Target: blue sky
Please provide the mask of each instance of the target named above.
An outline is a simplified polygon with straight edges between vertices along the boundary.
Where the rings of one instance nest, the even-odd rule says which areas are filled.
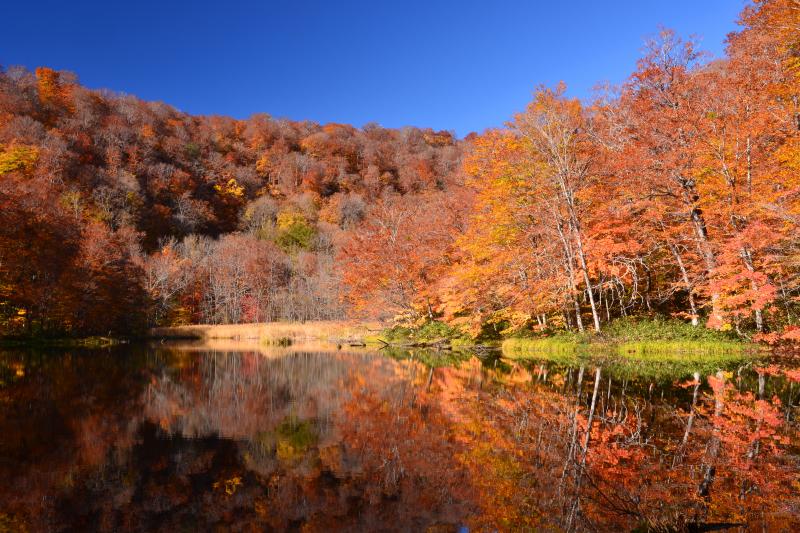
[[[698,35],[704,48],[719,57],[726,34],[736,29],[736,20],[745,0],[576,0],[565,2],[522,0],[288,1],[235,2],[175,1],[52,1],[12,0],[3,6],[4,29],[0,34],[0,61],[2,65],[48,66],[75,71],[85,85],[133,94],[145,99],[164,101],[184,111],[197,114],[222,114],[242,118],[261,111],[277,117],[362,124],[373,121],[388,127],[408,125],[454,130],[460,135],[501,124],[525,106],[535,85],[567,82],[570,94],[586,98],[599,81],[622,82],[633,69],[646,37],[655,33],[661,25],[675,29],[680,35]]]

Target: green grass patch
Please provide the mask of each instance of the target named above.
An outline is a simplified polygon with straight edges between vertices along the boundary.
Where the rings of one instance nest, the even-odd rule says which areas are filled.
[[[472,339],[465,333],[459,329],[440,321],[428,321],[418,327],[396,326],[383,330],[381,333],[380,338],[390,343],[421,342],[429,342],[443,339],[447,339],[454,345],[466,346],[472,343]]]
[[[599,334],[562,332],[547,336],[506,339],[502,345],[502,355],[505,359],[539,361],[570,366],[582,364],[602,366],[605,371],[619,377],[667,381],[689,376],[696,372],[703,374],[712,373],[718,369],[730,369],[758,357],[759,353],[756,346],[739,340],[727,333],[710,330],[677,321],[664,319],[644,321],[620,320],[611,324]]]
[[[504,340],[501,345],[503,356],[514,359],[527,357],[535,354],[542,353],[553,355],[576,356],[589,344],[564,336],[551,336],[553,337],[530,338],[512,338]]]
[[[574,342],[557,336],[550,338],[525,339],[515,338],[505,340],[501,346],[504,357],[514,359],[535,358],[542,355],[587,356],[599,355],[641,359],[700,359],[709,357],[728,356],[741,358],[756,351],[755,345],[737,342],[670,341],[611,342],[607,341],[583,342]]]
[[[728,341],[639,341],[637,342],[625,342],[612,346],[617,355],[625,357],[648,358],[686,358],[686,356],[742,356],[753,349],[745,343]]]

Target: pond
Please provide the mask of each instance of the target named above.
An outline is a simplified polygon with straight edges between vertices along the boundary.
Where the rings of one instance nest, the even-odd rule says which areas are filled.
[[[349,530],[458,531],[547,529],[581,531],[632,530],[796,530],[800,525],[800,440],[798,429],[800,374],[794,362],[777,358],[730,360],[723,365],[664,364],[593,357],[537,357],[512,361],[496,353],[373,350],[318,346],[273,347],[228,345],[158,344],[91,350],[0,350],[0,531],[66,531]]]

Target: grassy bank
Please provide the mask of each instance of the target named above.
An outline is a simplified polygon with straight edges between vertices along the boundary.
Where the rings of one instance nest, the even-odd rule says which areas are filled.
[[[508,338],[502,342],[503,355],[510,358],[521,358],[543,354],[570,356],[599,354],[644,359],[669,360],[693,358],[737,358],[753,351],[755,346],[740,339],[727,332],[716,331],[674,320],[619,320],[612,323],[599,333],[588,332],[580,333],[561,332],[547,335]]]
[[[740,342],[727,341],[721,342],[699,341],[657,341],[617,342],[608,340],[585,342],[571,342],[562,338],[555,337],[538,339],[522,338],[513,338],[504,340],[501,345],[503,353],[506,357],[517,358],[540,353],[570,355],[587,355],[601,353],[605,355],[613,355],[626,357],[647,358],[675,357],[696,356],[714,356],[730,354],[743,354],[756,348],[752,345]]]
[[[617,378],[667,382],[690,377],[695,371],[705,376],[719,369],[734,369],[751,361],[760,355],[759,347],[735,338],[729,334],[670,320],[654,320],[640,321],[626,320],[613,323],[599,334],[587,333],[580,334],[564,332],[546,336],[508,338],[502,342],[502,356],[507,359],[573,367],[586,364],[602,366],[604,372]]]

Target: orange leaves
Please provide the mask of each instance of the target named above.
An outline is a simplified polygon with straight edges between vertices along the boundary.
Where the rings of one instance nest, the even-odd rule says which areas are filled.
[[[800,327],[794,326],[789,326],[784,332],[781,336],[781,339],[794,342],[800,342]]]
[[[427,306],[436,295],[435,284],[441,279],[453,239],[454,228],[458,223],[461,210],[449,208],[459,198],[441,193],[431,193],[424,196],[385,196],[367,213],[365,225],[348,235],[340,256],[344,269],[344,281],[350,289],[349,298],[356,307],[376,313],[418,312],[420,308],[427,314]]]
[[[40,100],[44,103],[57,102],[62,97],[62,90],[60,82],[60,74],[51,68],[43,67],[39,67],[35,70]]]
[[[50,68],[44,67],[38,67],[35,72],[37,81],[37,85],[40,102],[44,105],[64,109],[70,112],[72,111],[72,104],[70,100],[71,94],[71,86],[62,82],[60,73]]]
[[[142,126],[140,131],[143,138],[147,139],[151,139],[155,138],[156,134],[152,126],[148,124],[146,124]]]

